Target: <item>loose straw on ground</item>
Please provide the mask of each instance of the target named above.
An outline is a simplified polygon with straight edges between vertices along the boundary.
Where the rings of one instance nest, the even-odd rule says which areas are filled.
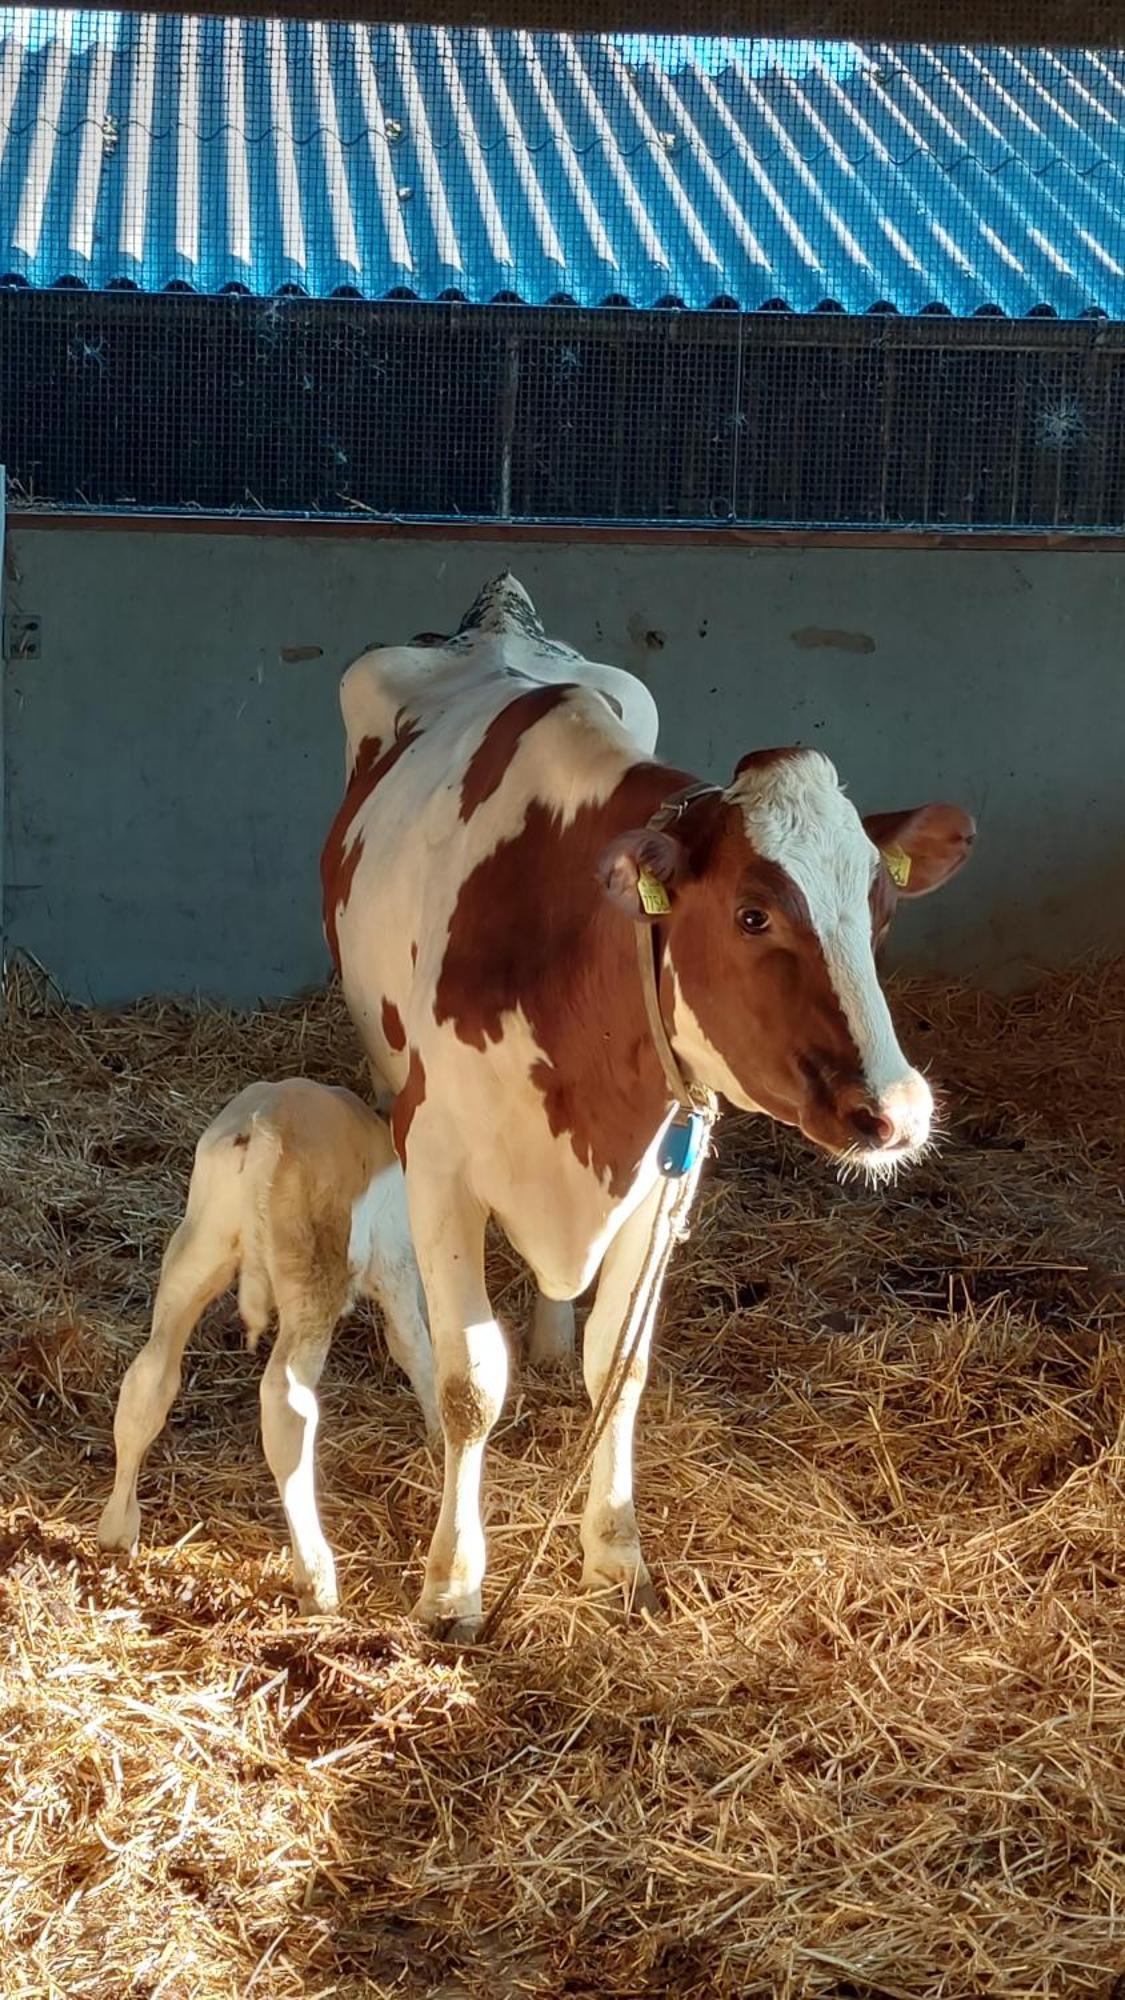
[[[245,1354],[232,1301],[214,1309],[189,1352],[182,1397],[142,1479],[142,1554],[135,1564],[98,1557],[92,1533],[110,1476],[112,1408],[122,1370],[144,1335],[163,1241],[181,1205],[196,1135],[249,1077],[299,1072],[366,1086],[338,997],[248,1017],[153,1006],[105,1017],[60,1008],[30,975],[16,978],[0,1033],[0,1997],[43,2000],[327,2000],[327,1996],[748,1996],[748,2000],[1106,2000],[1125,1965],[1125,1471],[1122,1271],[1125,1263],[1125,970],[1101,965],[1007,1000],[955,986],[904,985],[893,999],[906,1045],[944,1087],[949,1135],[941,1155],[889,1192],[843,1188],[799,1140],[748,1120],[726,1121],[665,1295],[638,1432],[637,1503],[646,1553],[669,1610],[664,1625],[609,1626],[577,1598],[576,1522],[570,1510],[506,1621],[503,1647],[457,1658],[424,1643],[407,1620],[436,1508],[437,1475],[408,1392],[361,1317],[340,1330],[326,1376],[320,1450],[323,1509],[348,1597],[342,1618],[301,1622],[290,1592],[283,1522],[257,1437],[257,1362]],[[486,1475],[492,1597],[534,1546],[589,1412],[579,1380],[516,1370]],[[517,1349],[531,1306],[524,1274],[499,1241],[489,1257],[493,1298]]]

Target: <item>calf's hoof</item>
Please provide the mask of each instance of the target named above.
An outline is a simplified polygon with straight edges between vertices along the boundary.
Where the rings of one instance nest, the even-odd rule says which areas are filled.
[[[304,1587],[297,1590],[298,1613],[303,1617],[330,1616],[338,1612],[340,1603],[338,1591],[334,1587],[329,1590]]]
[[[339,1608],[340,1599],[334,1563],[330,1553],[325,1551],[324,1557],[313,1565],[295,1565],[293,1578],[300,1614],[304,1616],[326,1616],[335,1614]]]
[[[128,1506],[121,1506],[111,1498],[104,1508],[97,1527],[97,1542],[103,1550],[123,1552],[131,1557],[136,1555],[139,1543],[140,1523],[140,1508],[135,1502]]]

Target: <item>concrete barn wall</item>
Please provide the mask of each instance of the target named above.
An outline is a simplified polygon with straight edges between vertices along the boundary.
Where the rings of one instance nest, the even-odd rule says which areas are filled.
[[[643,676],[658,698],[666,752],[701,774],[723,777],[743,749],[800,740],[829,751],[865,810],[947,797],[965,802],[981,819],[980,851],[955,888],[900,915],[893,956],[907,966],[973,972],[1006,985],[1093,948],[1121,947],[1125,922],[1125,674],[1122,669],[1125,555],[581,544],[332,536],[41,529],[8,520],[5,611],[41,617],[40,657],[6,666],[5,926],[8,945],[32,952],[70,996],[112,1004],[157,991],[248,1003],[317,985],[327,973],[318,906],[318,849],[341,791],[342,741],[336,690],[339,671],[367,643],[453,627],[483,580],[509,563],[533,593],[549,631]]]

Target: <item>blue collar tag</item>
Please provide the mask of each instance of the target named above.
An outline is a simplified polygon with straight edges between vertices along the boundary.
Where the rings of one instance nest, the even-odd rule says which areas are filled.
[[[668,1127],[661,1143],[658,1165],[661,1173],[670,1178],[681,1178],[696,1165],[705,1142],[707,1121],[700,1111],[680,1111]]]

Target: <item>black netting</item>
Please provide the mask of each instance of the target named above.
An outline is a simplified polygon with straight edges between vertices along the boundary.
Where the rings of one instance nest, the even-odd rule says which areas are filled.
[[[910,320],[879,317],[648,313],[133,297],[22,293],[0,297],[0,392],[12,505],[229,510],[401,518],[782,524],[1101,527],[1125,521],[1125,329],[1096,323]]]
[[[860,42],[1004,44],[1064,48],[1120,46],[1122,38],[1121,0],[614,0],[611,19],[616,30],[669,36],[802,38]],[[366,0],[333,0],[319,9],[309,9],[308,0],[245,0],[225,10],[216,8],[213,0],[133,0],[122,10],[151,16],[225,13],[242,18],[271,17],[286,20],[389,21],[430,26],[434,0],[387,0],[384,10]],[[516,28],[536,32],[599,34],[608,26],[605,0],[463,0],[445,0],[441,17],[452,27]],[[35,0],[16,0],[29,12]]]
[[[0,10],[0,448],[12,505],[223,510],[449,520],[1101,529],[1125,526],[1125,58],[1116,49],[902,45],[608,33],[575,37],[450,28]]]

